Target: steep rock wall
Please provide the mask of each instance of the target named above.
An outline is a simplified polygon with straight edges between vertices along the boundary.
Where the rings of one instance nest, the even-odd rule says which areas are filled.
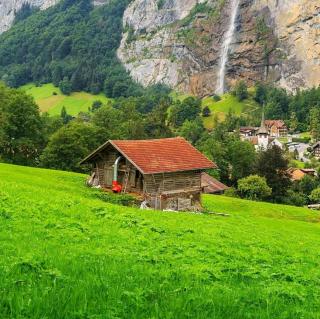
[[[16,12],[17,12],[21,9],[22,5],[27,3],[32,6],[40,8],[42,11],[54,5],[61,0],[0,0],[0,34],[9,29],[11,26],[14,20]],[[107,0],[93,0],[93,5],[98,6],[107,3]]]
[[[24,3],[28,3],[33,6],[38,7],[41,9],[45,9],[57,3],[60,0],[0,0],[0,33],[1,33],[9,29],[15,17],[16,12],[19,11]]]
[[[134,0],[125,13],[124,22],[127,31],[124,36],[117,54],[133,77],[144,85],[162,82],[182,91],[202,96],[213,93],[216,86],[221,44],[230,19],[230,0],[208,0],[206,10],[195,10],[195,5],[205,1],[188,0],[187,2],[180,0],[164,0],[160,9],[158,0]],[[320,4],[318,0],[241,0],[236,32],[232,42],[227,69],[226,80],[228,86],[232,86],[236,80],[245,79],[249,85],[257,81],[267,80],[278,83],[291,91],[299,87],[309,87],[320,84],[320,51],[319,47],[320,17]]]
[[[258,9],[268,7],[274,22],[274,31],[279,39],[279,46],[287,57],[281,61],[281,76],[279,82],[282,86],[288,89],[293,89],[297,87],[310,87],[320,85],[320,0],[255,0],[253,6]]]

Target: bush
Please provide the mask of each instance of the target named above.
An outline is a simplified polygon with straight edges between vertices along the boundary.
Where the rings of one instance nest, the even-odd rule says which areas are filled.
[[[231,187],[225,191],[224,195],[228,197],[239,198],[239,196],[236,189],[232,187]]]
[[[215,94],[212,96],[212,97],[215,102],[217,102],[221,100],[221,97],[219,95]]]
[[[238,190],[241,196],[241,197],[246,198],[252,200],[261,200],[266,198],[270,196],[272,192],[272,189],[268,186],[265,178],[257,175],[251,175],[247,177],[239,180],[238,183]]]
[[[118,205],[127,206],[137,206],[138,202],[134,197],[128,194],[115,194],[108,192],[98,191],[100,192],[95,193],[95,195],[94,196],[105,202],[106,202]]]
[[[282,203],[287,205],[298,206],[303,206],[307,204],[308,202],[308,197],[302,193],[298,192],[294,192],[293,190],[289,190],[286,196],[282,198]]]
[[[316,203],[316,204],[320,203],[320,187],[318,188],[317,188],[312,191],[310,197],[309,195],[309,199],[310,199],[312,203]]]

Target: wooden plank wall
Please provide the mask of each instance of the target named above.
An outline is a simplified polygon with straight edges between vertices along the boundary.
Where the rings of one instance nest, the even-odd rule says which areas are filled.
[[[144,192],[149,194],[160,193],[164,191],[167,191],[185,189],[195,187],[201,188],[201,171],[187,171],[185,172],[165,173],[161,174],[145,175],[144,178]]]
[[[98,155],[95,164],[95,169],[96,173],[98,176],[99,180],[99,184],[102,186],[106,186],[107,182],[106,177],[107,179],[107,170],[113,170],[113,166],[115,161],[117,157],[118,156],[116,151],[110,151],[108,152],[103,152]]]

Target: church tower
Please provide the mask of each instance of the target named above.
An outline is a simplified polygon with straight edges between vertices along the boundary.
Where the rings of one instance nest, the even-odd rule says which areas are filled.
[[[259,130],[257,131],[258,143],[258,148],[264,150],[265,150],[268,148],[269,142],[269,137],[270,135],[267,128],[266,127],[265,122],[264,107],[263,107],[261,123]]]

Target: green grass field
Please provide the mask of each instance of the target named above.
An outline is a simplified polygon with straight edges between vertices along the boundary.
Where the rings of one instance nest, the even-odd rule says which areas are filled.
[[[259,109],[259,105],[253,100],[254,89],[250,88],[248,91],[249,95],[248,99],[240,102],[236,97],[229,93],[222,95],[220,101],[216,101],[211,97],[207,97],[202,99],[202,107],[208,106],[212,114],[208,117],[203,118],[204,126],[209,130],[213,128],[214,122],[214,117],[217,116],[219,120],[224,120],[229,111],[233,111],[235,115],[241,115],[245,116],[257,112]],[[183,100],[189,96],[185,94],[180,94],[176,92],[172,92],[171,97],[175,100]],[[259,113],[258,116],[262,116]]]
[[[32,96],[33,96],[41,111],[43,112],[47,112],[51,115],[60,115],[61,110],[64,105],[69,115],[76,115],[80,112],[87,112],[89,107],[91,107],[93,102],[98,100],[104,103],[108,102],[108,98],[101,94],[97,95],[93,95],[85,92],[76,92],[72,93],[68,96],[64,95],[60,90],[52,84],[45,84],[39,87],[38,87],[33,84],[28,84],[20,88]],[[56,94],[55,96],[54,91]]]
[[[289,318],[320,318],[320,238],[319,213],[293,207],[252,202],[216,196],[204,196],[204,203],[209,211],[230,213],[230,217],[221,217],[216,215],[147,211],[110,204],[100,200],[99,191],[90,189],[84,186],[85,175],[0,164],[0,318],[66,318],[70,319],[135,318],[221,318],[225,319],[268,318],[272,319]]]
[[[211,116],[204,118],[204,124],[207,129],[212,129],[214,121],[213,120],[216,115],[220,120],[224,120],[227,114],[230,110],[234,112],[238,116],[242,115],[245,116],[252,113],[256,112],[259,108],[258,104],[256,103],[250,95],[248,99],[240,102],[236,97],[230,94],[224,94],[221,98],[221,100],[217,102],[214,101],[212,97],[208,97],[203,99],[202,104],[203,107],[208,106],[211,111]]]

